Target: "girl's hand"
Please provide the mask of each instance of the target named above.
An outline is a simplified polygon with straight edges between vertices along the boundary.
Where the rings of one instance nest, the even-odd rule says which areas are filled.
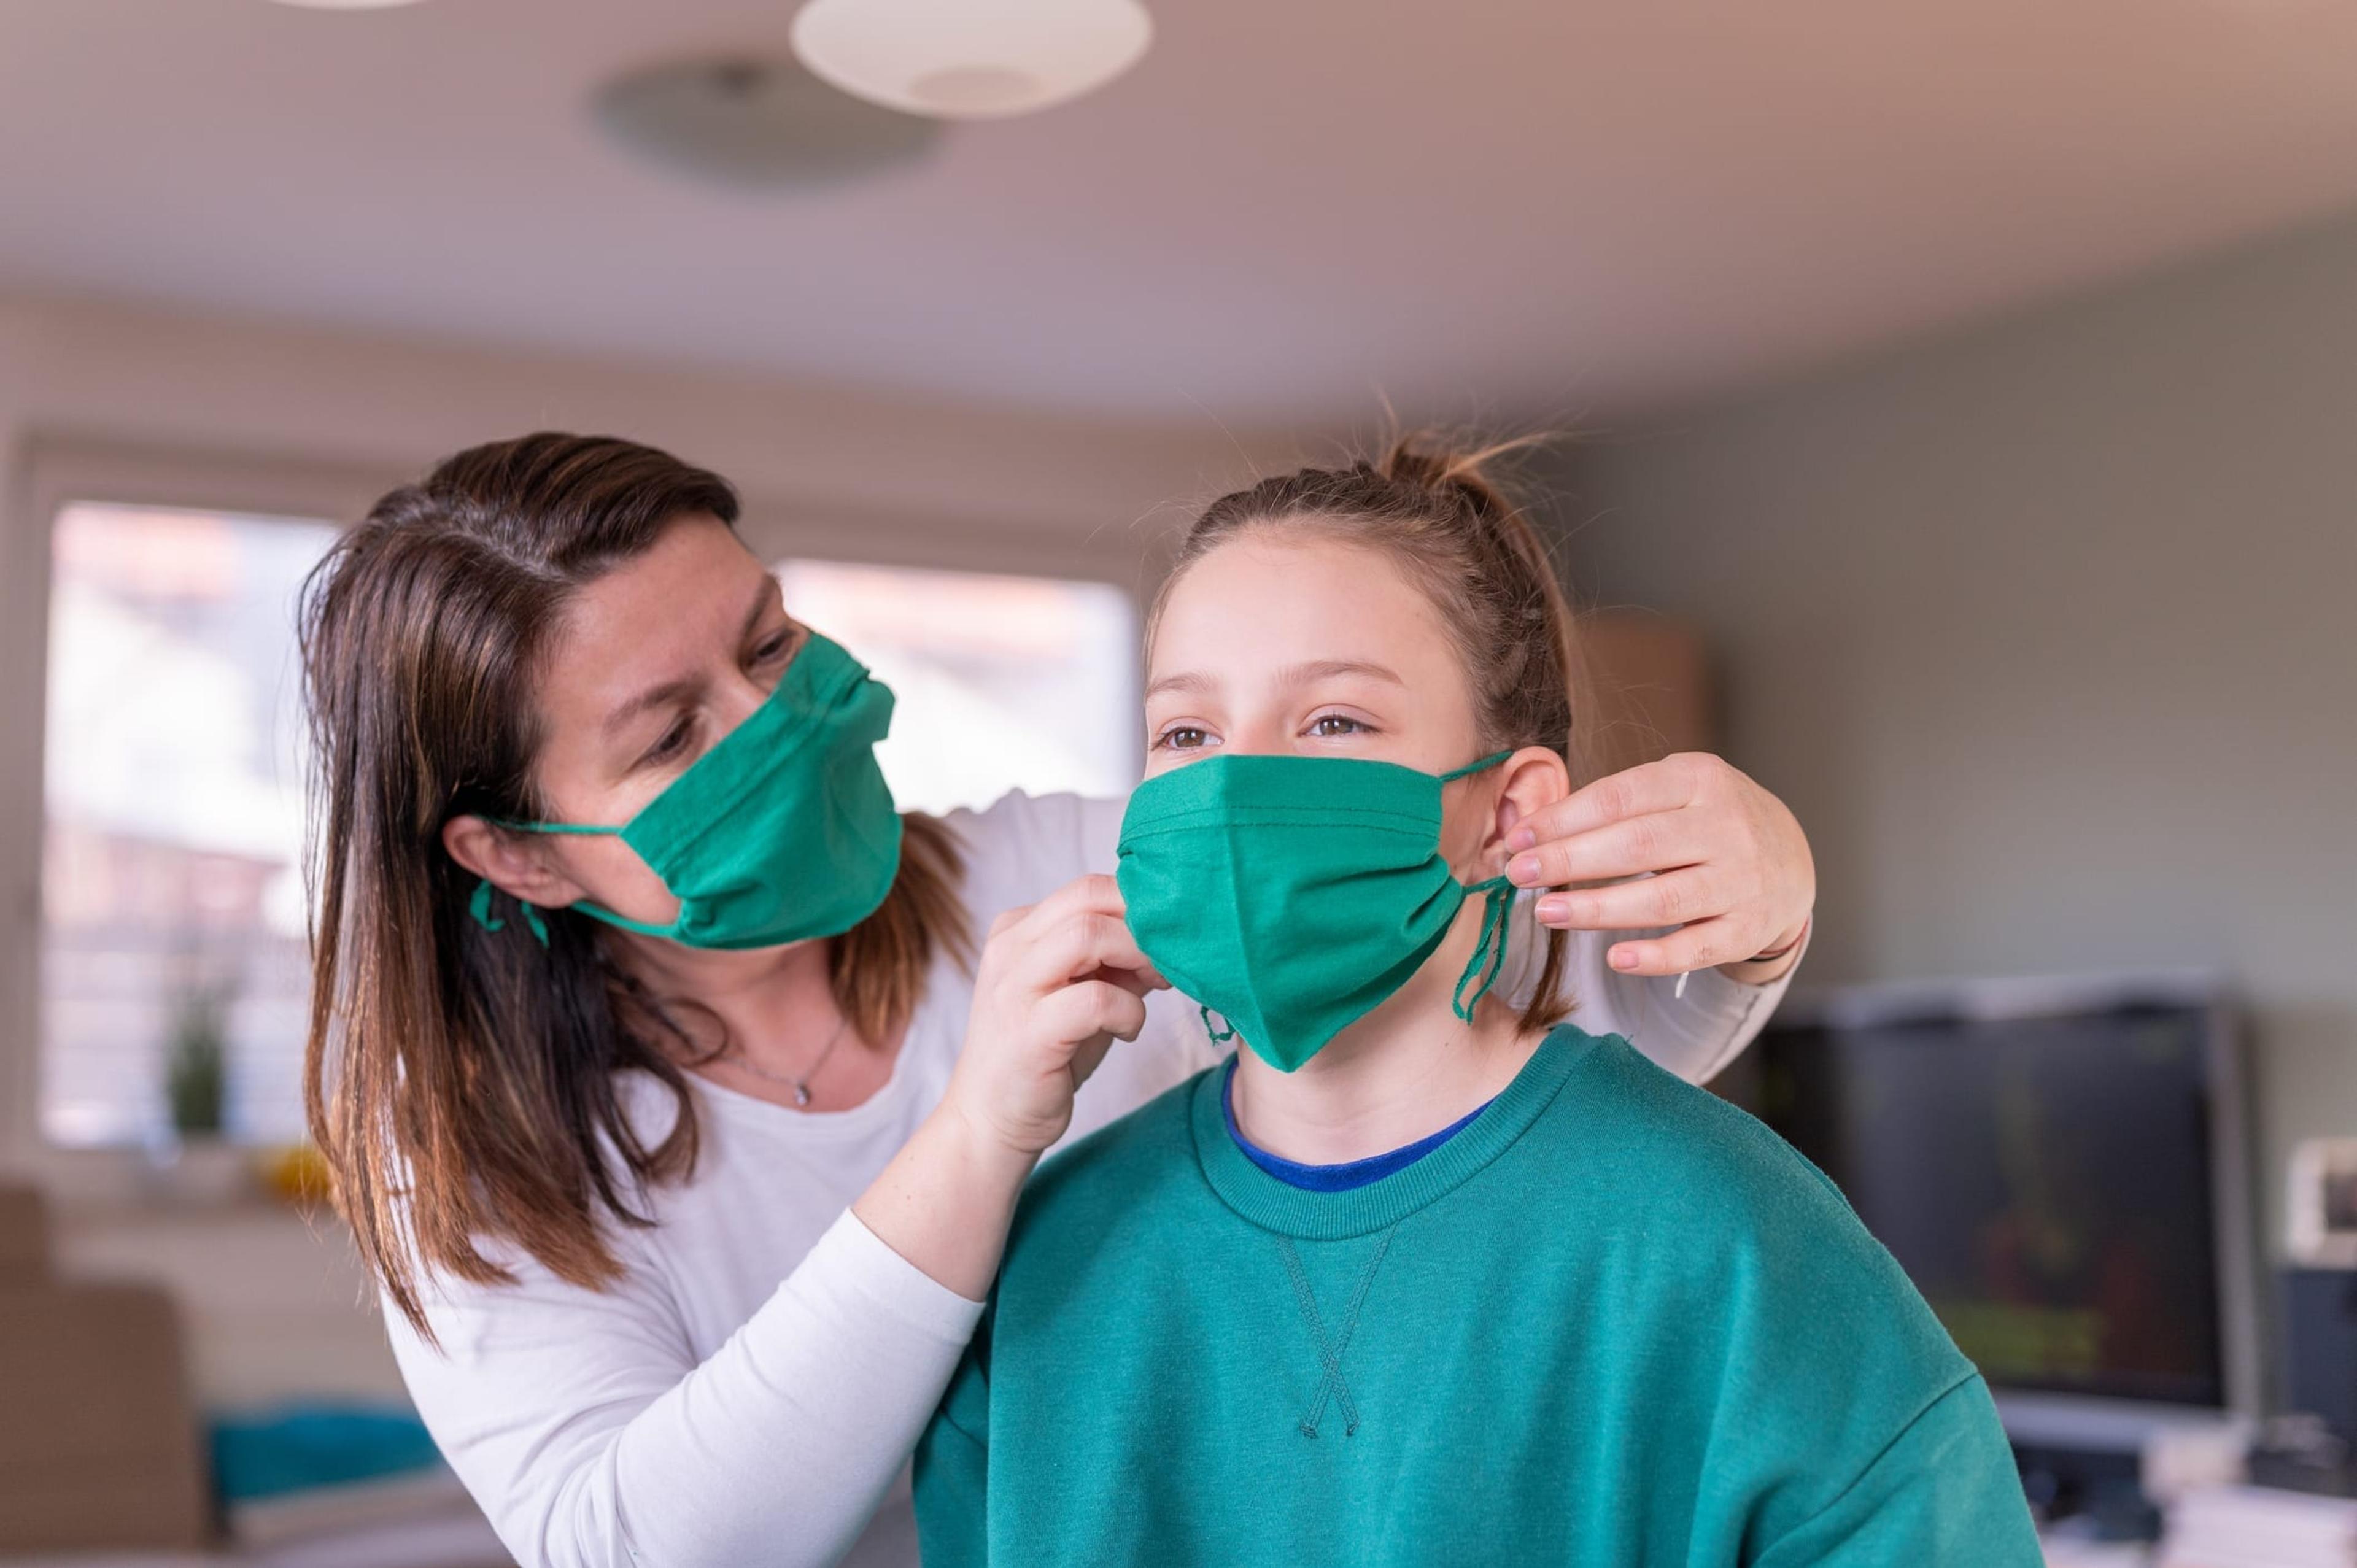
[[[1615,971],[1661,976],[1716,966],[1749,982],[1771,981],[1792,965],[1814,900],[1814,871],[1806,836],[1791,812],[1776,797],[1714,755],[1684,752],[1598,780],[1512,830],[1510,876],[1518,886],[1556,888],[1535,904],[1538,920],[1553,928],[1609,930],[1677,927],[1661,938],[1617,942],[1607,957]],[[1610,886],[1569,886],[1636,877]],[[1762,952],[1778,954],[1766,963],[1748,961]]]
[[[1167,983],[1138,950],[1125,922],[1125,908],[1112,876],[1091,875],[1058,890],[1033,907],[1007,911],[996,919],[980,959],[966,1041],[946,1098],[985,1137],[1014,1152],[1037,1155],[1053,1144],[1070,1125],[1076,1091],[1104,1057],[1114,1039],[1134,1040],[1146,1021],[1145,995]]]

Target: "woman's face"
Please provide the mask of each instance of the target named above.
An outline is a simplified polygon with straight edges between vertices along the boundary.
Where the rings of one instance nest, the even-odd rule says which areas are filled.
[[[718,519],[698,515],[675,523],[644,554],[606,574],[577,595],[551,641],[539,677],[537,714],[543,731],[535,780],[554,822],[617,825],[625,823],[765,701],[806,636],[785,614],[776,580]],[[667,924],[679,904],[651,868],[616,837],[540,834],[533,848],[544,865],[588,899],[634,919]]]
[[[1169,592],[1149,655],[1146,710],[1148,776],[1223,752],[1374,758],[1438,774],[1465,766],[1481,755],[1470,682],[1436,608],[1383,552],[1308,532],[1289,535],[1261,529],[1222,544],[1191,566]],[[1489,813],[1451,811],[1442,848],[1461,872],[1487,835]]]

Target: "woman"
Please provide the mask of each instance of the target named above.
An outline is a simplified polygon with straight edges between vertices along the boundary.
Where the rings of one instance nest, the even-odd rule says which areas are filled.
[[[424,1419],[522,1563],[912,1563],[904,1464],[976,1323],[1024,1178],[1059,1136],[1112,1120],[1214,1058],[1217,1049],[1128,939],[1110,871],[1121,804],[1013,795],[984,811],[896,817],[871,756],[890,700],[843,651],[790,618],[772,577],[733,535],[737,498],[718,477],[620,440],[544,435],[469,450],[382,500],[320,567],[306,601],[306,665],[320,799],[309,1112],[362,1252],[381,1281],[395,1348]],[[1798,956],[1813,888],[1805,843],[1781,804],[1720,763],[1686,757],[1606,780],[1530,822],[1519,876],[1534,886],[1662,872],[1650,881],[1539,898],[1539,918],[1566,928],[1683,928],[1611,946],[1582,930],[1567,961],[1595,1017],[1688,1077],[1706,1077],[1749,1039]]]
[[[1147,776],[1129,802],[1118,852],[1128,923],[1157,968],[1238,1036],[1235,1056],[1074,1147],[1029,1184],[987,1319],[916,1460],[925,1564],[1158,1568],[1346,1562],[1359,1568],[1678,1563],[1687,1568],[2036,1568],[2041,1557],[1997,1412],[1975,1370],[1827,1180],[1760,1123],[1647,1062],[1558,990],[1555,963],[1523,999],[1497,997],[1511,831],[1568,794],[1572,624],[1535,532],[1464,457],[1403,447],[1383,463],[1278,477],[1212,504],[1189,533],[1148,626]]]

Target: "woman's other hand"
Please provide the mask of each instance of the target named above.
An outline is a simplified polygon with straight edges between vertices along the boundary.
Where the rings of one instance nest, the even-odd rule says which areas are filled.
[[[1034,906],[1007,911],[996,919],[980,959],[966,1041],[946,1098],[980,1133],[1019,1153],[1044,1153],[1070,1126],[1076,1091],[1103,1058],[1114,1039],[1134,1040],[1146,1023],[1145,995],[1167,984],[1135,945],[1125,924],[1124,903],[1112,876],[1090,875],[1060,889]]]
[[[1777,978],[1796,961],[1816,892],[1813,865],[1806,836],[1792,814],[1777,797],[1715,755],[1684,752],[1595,781],[1512,830],[1510,875],[1518,886],[1553,888],[1536,901],[1541,923],[1566,929],[1631,930],[1675,927],[1661,937],[1616,942],[1608,954],[1612,969],[1637,974],[1663,975],[1717,966],[1738,979],[1763,983]]]

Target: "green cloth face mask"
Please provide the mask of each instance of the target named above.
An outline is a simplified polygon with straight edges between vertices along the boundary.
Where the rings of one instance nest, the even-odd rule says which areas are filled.
[[[885,899],[899,866],[903,826],[873,751],[888,731],[894,695],[840,646],[814,632],[788,666],[769,699],[621,827],[491,819],[516,832],[617,835],[659,875],[681,907],[668,925],[634,920],[584,899],[571,907],[616,927],[702,949],[747,950],[839,934],[869,916]],[[470,912],[486,929],[497,930],[487,881],[476,889]],[[545,946],[544,929],[528,904],[524,916]]]
[[[1132,932],[1143,951],[1177,989],[1227,1023],[1260,1058],[1282,1071],[1295,1071],[1343,1029],[1390,997],[1437,948],[1469,895],[1486,897],[1480,940],[1456,988],[1455,1013],[1468,1021],[1501,966],[1513,888],[1503,875],[1469,886],[1458,882],[1439,849],[1444,785],[1503,761],[1505,751],[1440,776],[1380,761],[1282,755],[1220,755],[1177,768],[1143,783],[1131,797],[1119,839],[1117,880]]]

